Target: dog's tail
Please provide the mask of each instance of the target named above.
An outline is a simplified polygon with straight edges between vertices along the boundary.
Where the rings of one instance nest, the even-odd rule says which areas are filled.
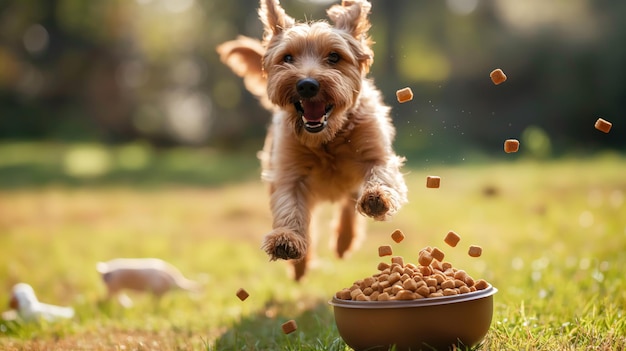
[[[259,40],[243,36],[239,36],[236,40],[224,42],[217,47],[217,51],[220,56],[221,61],[232,69],[234,73],[243,78],[246,88],[259,99],[263,107],[271,111],[272,105],[267,96],[267,80],[263,72],[262,65],[262,59],[265,53],[265,49]]]
[[[204,286],[200,283],[186,278],[181,275],[175,278],[175,283],[176,285],[179,289],[194,293],[198,293],[202,291]]]

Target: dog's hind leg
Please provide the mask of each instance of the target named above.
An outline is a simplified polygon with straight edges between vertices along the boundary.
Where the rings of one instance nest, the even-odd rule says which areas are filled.
[[[335,229],[336,236],[336,240],[334,244],[334,248],[339,258],[343,258],[345,254],[353,249],[357,248],[364,235],[362,217],[358,216],[356,212],[356,198],[357,194],[353,194],[353,196],[349,196],[341,203]]]

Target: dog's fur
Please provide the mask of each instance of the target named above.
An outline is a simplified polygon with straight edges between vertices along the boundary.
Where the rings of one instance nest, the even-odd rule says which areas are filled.
[[[29,284],[23,283],[17,283],[12,289],[10,303],[9,302],[10,307],[17,311],[17,315],[23,320],[28,322],[32,321],[43,320],[50,322],[61,319],[71,319],[74,315],[74,309],[70,307],[65,307],[52,305],[39,302],[33,289]]]
[[[312,257],[315,238],[310,228],[312,210],[320,200],[340,202],[335,249],[340,258],[351,250],[362,234],[355,211],[377,220],[387,220],[407,201],[407,189],[400,169],[405,159],[397,156],[391,146],[396,133],[389,116],[389,107],[383,104],[381,94],[366,76],[373,61],[372,42],[368,34],[371,4],[365,0],[344,1],[344,5],[334,5],[326,11],[332,23],[324,21],[301,23],[287,15],[277,0],[261,0],[259,14],[264,26],[263,41],[244,37],[221,44],[217,49],[222,61],[243,78],[247,89],[259,98],[263,105],[274,113],[263,150],[260,154],[264,178],[270,185],[273,230],[265,236],[262,247],[272,259],[293,259],[297,281],[305,274],[307,263]]]
[[[107,288],[107,300],[117,296],[119,301],[123,306],[128,307],[132,304],[130,300],[126,295],[120,294],[122,290],[131,290],[150,293],[159,298],[170,290],[179,289],[194,292],[200,291],[201,287],[199,283],[185,278],[179,270],[170,264],[160,259],[154,258],[119,258],[104,262],[98,262],[96,268]]]

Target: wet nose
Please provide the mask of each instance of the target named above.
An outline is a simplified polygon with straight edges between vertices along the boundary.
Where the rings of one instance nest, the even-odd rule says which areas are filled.
[[[298,81],[296,85],[297,91],[299,95],[303,98],[311,98],[315,96],[319,91],[320,86],[318,81],[312,78],[305,78]]]

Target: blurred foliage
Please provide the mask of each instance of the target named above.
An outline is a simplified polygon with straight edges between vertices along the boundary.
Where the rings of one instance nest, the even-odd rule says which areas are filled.
[[[138,141],[131,143],[117,144],[113,146],[104,145],[100,143],[82,143],[22,142],[0,143],[0,190],[5,189],[42,188],[48,186],[128,186],[139,189],[153,189],[163,185],[202,186],[214,187],[258,178],[259,166],[254,154],[239,152],[235,153],[206,147],[193,148],[179,147],[156,148],[146,142]]]
[[[372,29],[376,55],[371,74],[390,105],[398,130],[397,151],[421,161],[436,157],[450,162],[471,159],[475,154],[500,154],[504,138],[525,138],[536,141],[527,152],[543,157],[610,148],[623,151],[626,146],[623,112],[626,107],[626,21],[626,3],[619,0],[454,0],[438,1],[416,0],[373,0]],[[220,63],[214,47],[241,34],[259,38],[262,29],[256,13],[257,0],[89,0],[5,0],[0,3],[0,139],[42,139],[56,141],[93,141],[115,143],[145,140],[157,146],[196,145],[223,149],[260,148],[269,116],[244,89],[241,80]],[[287,12],[301,20],[323,18],[329,1],[283,0]],[[395,102],[395,90],[410,85],[416,97],[412,102],[400,105]],[[615,123],[609,135],[594,130],[593,123],[599,116]],[[501,67],[510,79],[497,87],[489,79],[490,70]]]

